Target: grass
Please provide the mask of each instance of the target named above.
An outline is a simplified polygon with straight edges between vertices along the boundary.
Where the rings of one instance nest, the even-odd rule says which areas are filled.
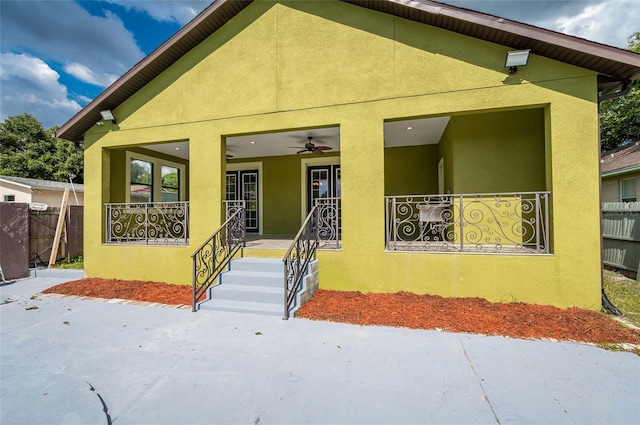
[[[77,255],[79,256],[64,259],[55,264],[55,268],[62,269],[66,269],[83,270],[83,255]]]
[[[610,301],[624,314],[623,318],[628,322],[637,327],[640,327],[640,283],[636,281],[614,272],[606,270],[604,283],[605,287],[605,291]]]

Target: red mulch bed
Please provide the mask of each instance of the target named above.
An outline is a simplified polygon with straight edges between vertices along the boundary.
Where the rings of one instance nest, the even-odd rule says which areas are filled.
[[[392,294],[365,294],[358,292],[320,290],[300,310],[297,317],[364,325],[392,326],[419,329],[438,329],[446,331],[497,335],[518,338],[536,339],[545,338],[594,343],[623,343],[640,344],[640,333],[626,328],[603,313],[575,308],[566,309],[522,303],[492,303],[480,298],[447,298],[429,295],[420,295],[404,292]],[[176,305],[190,305],[192,300],[192,286],[173,285],[164,283],[91,278],[86,278],[61,284],[48,289],[42,292],[113,299],[117,298]]]
[[[405,292],[386,294],[318,290],[314,297],[301,308],[297,316],[310,319],[342,322],[363,325],[373,325],[402,327],[418,329],[440,329],[445,331],[486,334],[531,339],[547,338],[595,343],[625,343],[640,344],[640,334],[624,327],[603,313],[575,308],[561,309],[556,307],[519,303],[493,303],[480,298],[446,298],[430,295],[419,295]]]
[[[84,278],[79,280],[71,281],[47,289],[42,293],[51,293],[93,297],[109,299],[124,299],[150,302],[174,305],[192,305],[192,287],[185,285],[175,285],[157,282],[141,281],[129,281],[113,279],[89,278]]]

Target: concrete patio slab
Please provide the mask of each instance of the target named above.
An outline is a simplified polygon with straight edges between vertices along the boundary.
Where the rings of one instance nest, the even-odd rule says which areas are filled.
[[[0,287],[0,297],[15,296],[19,300],[0,306],[0,420],[1,424],[51,423],[80,424],[438,424],[638,423],[640,416],[640,357],[630,353],[608,351],[588,345],[380,327],[368,327],[343,324],[211,311],[193,313],[184,309],[98,302],[67,297],[33,296],[45,288],[64,281],[64,277],[36,277]]]

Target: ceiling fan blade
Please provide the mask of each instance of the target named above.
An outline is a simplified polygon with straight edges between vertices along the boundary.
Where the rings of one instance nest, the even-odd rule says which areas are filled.
[[[310,151],[306,149],[302,149],[304,150],[301,150],[295,153],[298,154],[307,153]]]
[[[324,154],[324,151],[318,147],[317,147],[313,149],[313,153],[318,154]]]
[[[316,146],[315,150],[316,149],[327,150],[331,150],[334,148],[327,146]]]

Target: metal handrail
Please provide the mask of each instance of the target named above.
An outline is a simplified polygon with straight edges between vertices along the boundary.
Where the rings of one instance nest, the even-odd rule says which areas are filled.
[[[197,305],[201,297],[216,280],[222,271],[224,271],[228,264],[234,257],[237,252],[242,250],[245,244],[245,230],[244,209],[239,209],[227,219],[191,256],[193,261],[193,278],[192,283],[193,289],[192,312],[197,311]]]
[[[288,319],[290,309],[301,284],[304,273],[310,261],[315,259],[316,251],[319,243],[318,228],[318,207],[314,206],[305,219],[287,252],[283,258],[284,268],[284,314],[283,319]]]

